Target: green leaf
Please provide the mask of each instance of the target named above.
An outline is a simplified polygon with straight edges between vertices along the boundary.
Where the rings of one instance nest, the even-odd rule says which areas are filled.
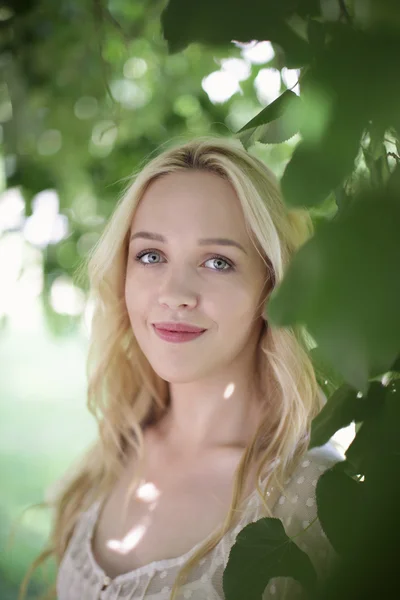
[[[385,407],[382,414],[381,427],[381,432],[383,443],[381,449],[385,456],[394,455],[398,461],[399,459],[400,420],[400,381],[393,381],[385,390]],[[397,472],[397,477],[399,476],[399,472]]]
[[[321,525],[331,544],[338,554],[350,554],[355,545],[355,537],[358,532],[358,525],[355,516],[363,496],[363,483],[355,480],[344,473],[342,463],[338,464],[324,472],[318,479],[316,490],[316,495],[318,515]]]
[[[321,4],[320,0],[302,0],[296,4],[298,4],[296,11],[298,15],[304,18],[314,16],[320,16],[321,10]]]
[[[256,128],[247,130],[240,134],[238,136],[243,145],[246,149],[258,142],[266,144],[278,144],[288,140],[294,136],[298,131],[298,126],[283,117],[281,118]]]
[[[272,518],[264,518],[246,526],[239,534],[230,552],[229,559],[223,575],[223,587],[226,600],[260,600],[265,589],[270,579],[276,577],[292,577],[301,583],[305,589],[312,591],[316,583],[316,575],[315,570],[309,558],[286,534],[280,519]]]
[[[286,90],[283,94],[265,108],[242,128],[237,134],[243,145],[247,148],[256,142],[267,143],[281,143],[289,139],[299,131],[301,120],[301,99],[293,92]]]
[[[289,207],[312,207],[325,200],[333,189],[340,185],[347,176],[352,172],[359,147],[363,126],[359,119],[354,118],[351,123],[347,120],[344,109],[340,106],[333,108],[329,123],[321,131],[318,139],[310,141],[304,140],[297,145],[281,179],[282,190],[285,200]]]
[[[384,468],[385,461],[389,456],[398,454],[398,441],[400,437],[400,389],[396,388],[395,381],[387,388],[379,382],[372,382],[368,395],[368,403],[371,408],[370,413],[363,423],[346,452],[346,458],[351,463],[358,473],[366,476],[377,473],[380,477]],[[387,477],[392,477],[390,472]]]
[[[399,138],[396,138],[396,146],[397,154],[400,155],[400,142]]]
[[[280,286],[272,292],[268,307],[269,316],[274,325],[287,326],[300,322],[305,323],[323,358],[349,385],[366,394],[369,379],[389,370],[399,352],[400,328],[399,312],[400,300],[400,288],[397,275],[400,262],[400,205],[395,188],[378,192],[364,192],[352,200],[333,221],[320,224],[313,238],[301,247],[292,261]]]
[[[334,370],[331,365],[326,363],[321,356],[318,345],[310,350],[310,357],[312,361],[318,382],[319,385],[327,397],[330,397],[343,383],[342,377],[336,372]]]
[[[299,103],[301,103],[300,99],[293,91],[287,90],[275,100],[267,106],[237,132],[240,133],[246,130],[255,128],[268,123],[280,117],[288,110],[293,109]]]
[[[399,354],[393,364],[390,369],[391,371],[400,372],[400,354]]]
[[[326,30],[323,23],[316,21],[312,19],[309,19],[307,25],[307,32],[308,38],[310,45],[316,53],[322,51],[324,47]]]
[[[362,399],[357,398],[357,391],[349,385],[345,384],[334,392],[318,415],[313,419],[311,430],[311,436],[309,448],[323,445],[340,429],[347,426],[354,421],[357,414],[358,405],[362,404]]]

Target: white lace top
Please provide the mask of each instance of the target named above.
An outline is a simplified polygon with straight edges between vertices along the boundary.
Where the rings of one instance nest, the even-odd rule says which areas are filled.
[[[111,579],[96,562],[92,550],[92,538],[101,503],[97,501],[81,515],[59,567],[57,578],[57,600],[169,600],[171,589],[179,568],[196,550],[203,542],[199,543],[184,555],[171,559],[155,561]],[[274,517],[281,519],[287,534],[292,537],[306,528],[317,517],[315,495],[316,482],[322,472],[344,458],[330,443],[322,447],[313,449],[306,454],[293,474],[285,484],[285,493],[277,499],[273,512]],[[264,507],[255,489],[247,502],[239,524],[225,535],[214,549],[203,558],[192,571],[178,593],[177,600],[224,600],[222,581],[223,572],[227,564],[230,550],[240,530],[248,524],[266,516]],[[296,544],[309,555],[319,575],[323,575],[335,555],[317,519],[305,533],[296,538]],[[291,578],[276,578],[271,580],[265,590],[262,600],[274,600],[301,597],[301,585]]]

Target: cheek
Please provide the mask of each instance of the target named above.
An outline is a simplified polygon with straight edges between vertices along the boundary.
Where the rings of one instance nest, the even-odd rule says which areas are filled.
[[[131,279],[127,276],[125,280],[125,287],[124,292],[126,305],[129,311],[129,309],[135,297],[132,290],[133,286],[132,285]]]
[[[244,324],[251,319],[252,319],[256,309],[257,301],[245,288],[237,288],[229,294],[223,298],[216,299],[215,306],[219,313],[221,315],[229,321],[234,320],[239,324],[240,323]]]
[[[145,307],[148,306],[148,297],[145,290],[144,286],[137,285],[136,281],[134,282],[132,278],[128,277],[125,283],[125,301],[126,305],[131,321],[138,318],[140,314],[142,314]]]

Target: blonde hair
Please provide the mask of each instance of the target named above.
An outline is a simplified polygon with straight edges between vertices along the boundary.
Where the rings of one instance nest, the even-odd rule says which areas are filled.
[[[55,509],[49,544],[32,565],[21,585],[19,598],[23,597],[30,574],[48,557],[53,556],[59,566],[71,538],[80,513],[101,497],[109,493],[122,473],[128,450],[133,452],[137,465],[137,472],[129,489],[131,494],[140,483],[144,456],[143,433],[146,426],[159,420],[169,408],[169,385],[151,367],[133,335],[124,299],[124,283],[130,227],[137,205],[150,183],[162,175],[190,169],[205,170],[224,178],[233,186],[242,207],[248,233],[267,264],[268,295],[280,282],[291,259],[297,250],[313,233],[312,221],[307,211],[301,209],[289,210],[284,204],[276,178],[267,166],[243,149],[239,141],[216,137],[202,137],[167,149],[155,157],[136,174],[121,197],[97,244],[92,250],[82,268],[87,270],[94,309],[87,363],[88,391],[87,407],[98,422],[99,436],[85,454],[72,476],[62,485],[53,501],[40,504]],[[304,327],[276,328],[265,322],[258,341],[258,375],[265,391],[265,413],[236,470],[231,504],[224,522],[215,534],[195,552],[180,569],[171,592],[170,600],[175,598],[179,587],[197,561],[214,548],[234,523],[247,476],[253,466],[257,469],[255,486],[263,501],[267,514],[272,515],[266,500],[266,484],[263,491],[258,483],[262,473],[268,473],[268,485],[283,491],[283,483],[308,447],[311,422],[323,405],[309,351],[307,333]],[[56,598],[54,585],[47,597]],[[262,316],[267,320],[265,308]]]

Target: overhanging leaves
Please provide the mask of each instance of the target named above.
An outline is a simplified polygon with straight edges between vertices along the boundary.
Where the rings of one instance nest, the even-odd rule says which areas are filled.
[[[295,150],[282,178],[282,191],[288,205],[310,207],[324,200],[333,189],[337,188],[354,169],[354,162],[360,146],[361,135],[372,120],[375,125],[383,130],[397,122],[400,97],[400,80],[391,76],[400,60],[400,51],[397,37],[389,34],[356,31],[339,24],[325,26],[330,41],[319,50],[312,46],[315,56],[312,66],[302,81],[301,97],[304,103],[306,118],[304,118],[301,132],[303,140]],[[387,177],[384,161],[380,160],[377,169]]]
[[[294,258],[281,285],[271,295],[268,308],[269,318],[280,327],[304,321],[318,346],[322,357],[355,389],[366,393],[369,379],[389,370],[398,354],[400,334],[400,321],[398,317],[400,302],[400,288],[397,275],[400,262],[400,243],[398,234],[400,226],[400,206],[397,193],[389,188],[379,193],[364,193],[357,197],[332,222],[321,224],[314,237],[302,247]]]
[[[179,52],[191,43],[196,42],[217,46],[228,45],[234,40],[245,42],[253,40],[269,40],[278,44],[284,49],[286,57],[286,65],[290,68],[295,68],[307,63],[310,58],[310,50],[307,42],[303,39],[285,22],[296,11],[291,1],[276,2],[275,0],[234,0],[228,4],[223,0],[205,0],[201,2],[191,3],[186,0],[171,0],[161,16],[164,37],[168,43],[168,48],[171,53]]]
[[[223,580],[223,587],[226,600],[260,600],[265,589],[270,579],[276,577],[291,577],[297,580],[309,591],[314,589],[316,582],[316,574],[313,566],[309,558],[286,534],[280,519],[270,518],[264,518],[246,526],[238,535],[235,543],[230,552],[228,563],[224,571]]]

